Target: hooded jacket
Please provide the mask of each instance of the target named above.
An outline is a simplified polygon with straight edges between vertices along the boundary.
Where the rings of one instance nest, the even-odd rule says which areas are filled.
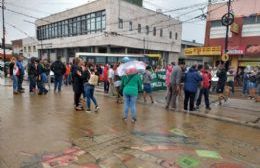
[[[195,93],[197,92],[197,89],[199,84],[202,80],[202,78],[198,73],[196,69],[192,68],[191,67],[187,73],[186,73],[184,81],[184,90],[187,91]]]

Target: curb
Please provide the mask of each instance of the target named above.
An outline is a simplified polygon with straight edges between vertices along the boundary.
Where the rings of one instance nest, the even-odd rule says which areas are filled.
[[[227,117],[223,117],[210,114],[203,114],[199,112],[187,112],[175,111],[181,113],[185,113],[200,117],[208,118],[216,120],[221,121],[227,122],[239,125],[241,125],[254,128],[259,129],[260,129],[260,125],[256,124],[246,121],[241,121],[233,119]],[[104,96],[112,98],[116,98],[114,96],[103,94]],[[163,105],[157,104],[153,104],[160,107],[163,107]],[[96,91],[100,93],[104,91],[101,90],[98,90]],[[140,101],[136,101],[140,104],[143,102]]]

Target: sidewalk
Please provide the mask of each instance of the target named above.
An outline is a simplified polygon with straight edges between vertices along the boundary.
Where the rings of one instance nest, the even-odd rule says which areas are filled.
[[[218,105],[217,98],[214,94],[210,96],[212,110],[208,111],[204,109],[204,102],[202,102],[202,105],[199,111],[192,112],[188,112],[189,114],[194,115],[201,117],[211,118],[212,119],[224,121],[233,123],[252,127],[256,128],[260,128],[260,103],[257,103],[251,100],[234,98],[231,98],[225,103],[221,106]],[[155,105],[159,106],[163,108],[165,107],[165,101],[166,91],[158,91],[153,93],[153,94],[155,101]],[[178,112],[182,112],[183,106],[183,98],[182,98],[178,101],[180,101],[178,109],[176,111]],[[103,90],[101,86],[96,89],[98,93],[103,93]],[[142,99],[139,99],[139,103],[143,103]]]

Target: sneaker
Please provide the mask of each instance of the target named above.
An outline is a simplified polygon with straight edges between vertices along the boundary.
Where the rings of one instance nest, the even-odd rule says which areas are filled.
[[[132,118],[131,122],[134,123],[138,120],[136,118]]]
[[[125,117],[121,119],[125,122],[127,122],[127,118]]]
[[[91,109],[87,109],[86,112],[87,113],[91,113],[92,112]]]
[[[205,107],[207,108],[205,109],[210,111],[212,109],[209,107]]]
[[[19,94],[19,92],[15,91],[12,93],[15,95]]]
[[[196,105],[195,110],[199,110],[199,106],[197,106]]]
[[[100,108],[101,107],[97,106],[95,108],[95,112],[98,112]]]

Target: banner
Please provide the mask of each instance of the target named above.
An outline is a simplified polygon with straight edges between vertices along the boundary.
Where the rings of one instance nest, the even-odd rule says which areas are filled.
[[[153,91],[165,90],[167,89],[165,81],[166,79],[166,71],[161,71],[163,72],[152,72],[152,83],[151,83]],[[143,79],[143,76],[140,77]]]

